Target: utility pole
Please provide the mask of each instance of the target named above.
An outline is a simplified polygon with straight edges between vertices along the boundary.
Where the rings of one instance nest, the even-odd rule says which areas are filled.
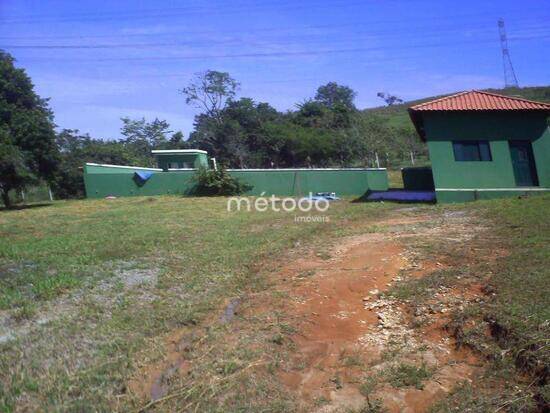
[[[500,39],[503,61],[505,88],[514,87],[519,87],[518,81],[513,67],[509,52],[507,38],[504,21],[501,17],[498,21],[498,24]]]

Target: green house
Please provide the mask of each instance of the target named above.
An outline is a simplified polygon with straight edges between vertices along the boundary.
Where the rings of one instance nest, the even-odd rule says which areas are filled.
[[[478,91],[468,91],[409,107],[409,115],[422,140],[427,142],[431,162],[437,202],[458,202],[540,192],[550,190],[550,104]]]
[[[177,150],[152,150],[152,154],[156,157],[158,166],[161,169],[165,171],[174,170],[178,170],[193,169],[201,167],[209,168],[208,159],[206,151],[195,149],[179,149]]]

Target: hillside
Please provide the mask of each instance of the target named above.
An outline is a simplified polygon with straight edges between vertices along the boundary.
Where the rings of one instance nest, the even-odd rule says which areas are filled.
[[[435,99],[454,94],[453,92],[447,95],[433,96],[418,100],[410,101],[397,105],[365,109],[363,113],[375,114],[387,120],[390,125],[395,127],[412,126],[407,111],[407,107]],[[546,102],[550,102],[550,86],[538,86],[536,87],[510,88],[504,89],[484,89],[485,91],[509,96],[521,97],[526,99]]]

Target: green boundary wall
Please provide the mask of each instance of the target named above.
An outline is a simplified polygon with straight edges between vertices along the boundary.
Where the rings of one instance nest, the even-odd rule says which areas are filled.
[[[388,190],[388,179],[386,169],[361,168],[335,169],[233,169],[227,170],[231,175],[245,183],[252,185],[252,189],[244,195],[267,196],[273,195],[282,196],[305,196],[312,192],[335,192],[340,196],[360,196],[371,190]],[[164,172],[157,168],[146,168],[93,164],[86,164],[84,168],[84,180],[87,198],[103,198],[107,196],[148,196],[168,194],[192,195],[195,184],[194,178],[195,170],[193,169]],[[154,173],[143,185],[139,185],[134,176],[135,171],[148,171]]]

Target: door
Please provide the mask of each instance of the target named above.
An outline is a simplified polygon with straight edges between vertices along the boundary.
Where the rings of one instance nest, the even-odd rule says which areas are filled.
[[[510,141],[509,143],[513,168],[516,184],[518,186],[538,186],[538,181],[531,142],[527,141]]]

